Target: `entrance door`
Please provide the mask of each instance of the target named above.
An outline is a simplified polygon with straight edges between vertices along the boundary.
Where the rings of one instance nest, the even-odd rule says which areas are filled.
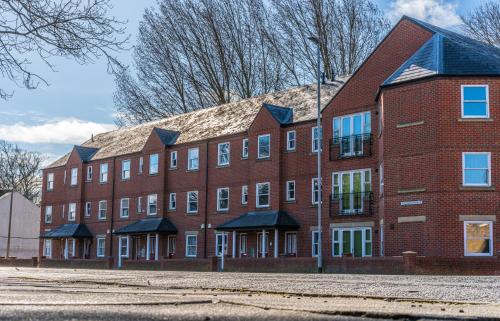
[[[354,171],[352,172],[346,172],[341,174],[341,179],[342,189],[341,191],[342,195],[340,204],[342,213],[358,213],[362,212],[363,201],[362,186],[362,175],[361,171]]]
[[[150,238],[150,251],[149,256],[150,260],[155,260],[156,248],[156,238],[153,234]]]
[[[262,257],[262,232],[258,232],[260,233],[257,233],[257,249],[258,257]],[[267,231],[265,234],[265,249],[264,256],[268,256],[267,255],[269,252],[269,234]]]

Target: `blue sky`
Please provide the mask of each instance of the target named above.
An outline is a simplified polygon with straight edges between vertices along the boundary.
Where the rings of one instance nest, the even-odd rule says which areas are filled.
[[[80,65],[71,60],[62,58],[54,60],[57,72],[51,72],[42,64],[35,61],[32,66],[34,70],[43,74],[50,84],[49,86],[41,85],[35,90],[26,90],[0,77],[0,87],[14,92],[14,96],[7,101],[0,100],[0,139],[14,142],[25,148],[43,153],[46,158],[46,162],[50,162],[70,150],[72,145],[81,143],[89,138],[91,134],[114,129],[114,117],[113,96],[114,86],[113,77],[107,73],[106,62],[100,61],[87,65]],[[390,20],[395,22],[403,13],[446,28],[453,28],[460,23],[460,15],[480,4],[484,0],[375,0]],[[114,7],[111,13],[120,19],[127,20],[127,33],[131,34],[131,46],[133,44],[144,9],[155,4],[155,0],[113,0]],[[119,58],[126,63],[131,63],[131,51],[120,53]]]

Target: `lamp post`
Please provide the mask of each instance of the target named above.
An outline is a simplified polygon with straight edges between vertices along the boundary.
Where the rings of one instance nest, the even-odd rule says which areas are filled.
[[[318,244],[317,263],[317,267],[318,273],[321,273],[323,269],[322,254],[322,190],[321,167],[322,136],[321,123],[321,105],[320,72],[321,59],[319,39],[315,36],[310,36],[308,39],[316,45],[317,51],[317,128],[318,141],[317,160],[317,175],[318,193],[317,216],[317,220]]]

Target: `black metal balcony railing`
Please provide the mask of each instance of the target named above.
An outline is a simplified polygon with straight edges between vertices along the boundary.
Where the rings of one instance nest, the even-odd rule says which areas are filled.
[[[373,192],[356,192],[358,193],[353,193],[331,194],[329,201],[329,212],[330,216],[335,216],[342,215],[340,216],[351,215],[373,215],[374,211],[374,201]]]
[[[372,134],[362,134],[358,135],[353,135],[330,139],[329,146],[329,156],[330,160],[338,160],[347,158],[358,157],[364,157],[372,155]]]

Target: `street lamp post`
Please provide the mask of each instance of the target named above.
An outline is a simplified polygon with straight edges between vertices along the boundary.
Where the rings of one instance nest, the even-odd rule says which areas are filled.
[[[320,71],[321,59],[319,39],[315,35],[307,38],[316,45],[317,51],[317,128],[318,141],[317,160],[317,175],[318,193],[317,216],[318,247],[317,260],[317,267],[318,273],[321,273],[323,269],[322,252],[322,189],[321,166],[322,137],[321,120],[321,104]]]

